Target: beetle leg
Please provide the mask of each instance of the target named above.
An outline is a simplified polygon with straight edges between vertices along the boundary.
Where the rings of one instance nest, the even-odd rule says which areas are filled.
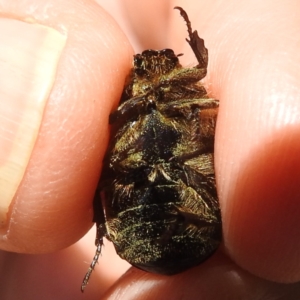
[[[96,222],[96,231],[97,229],[95,243],[96,247],[96,251],[94,257],[86,274],[83,280],[81,287],[81,291],[83,292],[96,265],[98,261],[101,251],[103,244],[103,239],[107,234],[106,228],[105,225],[105,219],[104,212],[101,200],[100,192],[97,188],[95,195],[93,204],[94,208],[94,213],[93,222]]]
[[[191,24],[191,23],[186,12],[180,7],[174,7],[174,9],[178,9],[179,10],[181,15],[186,22],[189,36],[190,39],[186,39],[193,51],[198,61],[198,65],[195,67],[200,69],[205,68],[206,70],[208,63],[208,51],[204,44],[204,40],[199,37],[197,31],[192,31]]]
[[[206,154],[202,154],[194,162],[195,165],[193,166],[187,164],[188,162],[184,165],[184,170],[186,178],[184,181],[184,183],[193,188],[202,198],[203,203],[206,203],[207,207],[208,207],[214,211],[216,215],[219,215],[219,207],[217,199],[217,193],[215,183],[215,175],[213,165],[213,159],[211,155],[210,159]],[[207,167],[207,170],[201,170],[201,166],[205,163]],[[212,165],[209,168],[208,165]]]
[[[97,224],[97,230],[95,243],[96,245],[96,251],[94,257],[86,274],[83,280],[81,287],[81,291],[83,292],[88,283],[90,277],[98,261],[101,251],[103,244],[103,239],[105,230],[103,230],[103,224]]]
[[[123,103],[114,111],[110,114],[109,119],[109,124],[112,124],[116,122],[123,122],[135,116],[139,116],[140,114],[145,112],[148,108],[148,103],[147,99],[143,96],[139,96],[130,99]]]
[[[216,110],[214,114],[216,119],[217,111],[217,109],[219,105],[219,101],[209,98],[202,98],[200,99],[187,99],[183,100],[179,103],[178,101],[174,101],[166,104],[165,103],[163,104],[159,107],[160,111],[164,116],[169,117],[178,117],[180,116],[185,117],[197,108],[199,108],[201,112],[205,112],[205,110],[210,109],[214,109]]]

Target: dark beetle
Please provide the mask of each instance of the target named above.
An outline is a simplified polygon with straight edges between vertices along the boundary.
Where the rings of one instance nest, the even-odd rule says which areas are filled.
[[[97,227],[96,243],[97,249],[96,254],[82,284],[83,290],[100,255],[104,237],[112,241],[119,256],[138,268],[151,272],[171,275],[198,264],[211,255],[219,245],[221,238],[221,219],[215,183],[213,160],[215,126],[219,101],[208,98],[206,90],[199,82],[207,74],[208,52],[196,31],[192,32],[191,25],[186,13],[181,7],[176,7],[186,21],[190,40],[188,41],[198,61],[198,65],[192,68],[183,68],[173,50],[165,49],[160,51],[148,50],[134,56],[134,65],[125,85],[119,106],[109,117],[112,132],[107,152],[104,158],[102,174],[94,200],[94,221]]]

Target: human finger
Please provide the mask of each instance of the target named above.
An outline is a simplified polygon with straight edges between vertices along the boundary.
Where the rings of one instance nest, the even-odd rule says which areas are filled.
[[[80,238],[92,224],[92,200],[99,175],[101,161],[105,150],[108,134],[108,117],[113,105],[116,105],[131,63],[132,51],[127,39],[112,18],[96,4],[90,1],[61,1],[54,5],[49,1],[26,0],[17,2],[1,1],[2,42],[6,47],[2,54],[2,63],[9,67],[2,71],[2,75],[6,82],[2,84],[2,129],[2,166],[11,166],[10,173],[19,175],[7,178],[7,167],[2,174],[2,179],[10,184],[1,187],[7,196],[1,198],[2,203],[1,210],[2,223],[0,247],[5,250],[27,253],[36,253],[49,252],[68,246]],[[18,143],[18,137],[28,137],[28,141]],[[14,188],[7,194],[10,186]],[[22,155],[23,161],[18,160]]]

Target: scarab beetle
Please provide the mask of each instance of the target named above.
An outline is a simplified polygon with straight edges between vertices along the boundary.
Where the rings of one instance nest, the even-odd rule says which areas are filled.
[[[106,154],[103,161],[103,169],[94,200],[94,219],[97,229],[96,244],[97,248],[95,256],[82,284],[83,291],[100,254],[104,236],[112,242],[119,256],[138,268],[151,272],[170,275],[180,272],[198,264],[210,256],[217,248],[221,239],[221,219],[215,183],[213,159],[215,126],[218,109],[218,101],[208,97],[205,88],[199,82],[207,74],[208,53],[203,40],[198,35],[197,31],[192,31],[191,24],[185,11],[179,7],[174,7],[179,10],[187,25],[189,37],[187,40],[197,59],[199,65],[189,68],[184,68],[180,65],[178,57],[171,49],[155,50],[146,50],[134,56],[133,67],[127,79],[118,108],[108,117],[111,128],[111,136]]]

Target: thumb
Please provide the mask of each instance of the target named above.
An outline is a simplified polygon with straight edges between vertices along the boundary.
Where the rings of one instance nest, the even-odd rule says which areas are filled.
[[[68,246],[80,238],[91,227],[92,213],[91,203],[100,171],[100,166],[107,140],[107,119],[113,105],[118,99],[124,83],[124,79],[130,67],[131,57],[131,48],[126,38],[110,16],[105,13],[97,4],[87,0],[82,10],[82,1],[69,1],[63,0],[50,7],[47,0],[16,1],[11,7],[9,0],[1,4],[2,16],[0,20],[1,43],[0,54],[1,73],[0,92],[1,96],[0,115],[1,164],[0,171],[0,221],[2,238],[0,242],[0,248],[4,250],[32,253],[48,252]]]

